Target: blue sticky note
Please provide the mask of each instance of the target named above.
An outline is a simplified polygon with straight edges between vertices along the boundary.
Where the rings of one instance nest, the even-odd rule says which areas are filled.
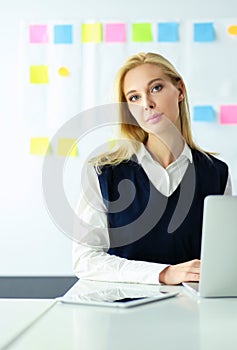
[[[71,44],[72,42],[72,25],[55,25],[54,28],[54,43],[57,44]]]
[[[158,41],[161,42],[177,42],[179,38],[178,37],[178,23],[174,22],[168,22],[164,23],[158,23],[158,28],[157,26],[158,32]]]
[[[210,122],[214,121],[215,117],[215,115],[213,107],[208,105],[204,105],[200,106],[194,106],[193,109],[193,120],[195,121],[199,121]]]
[[[215,34],[214,30],[213,23],[194,23],[193,32],[193,38],[194,42],[211,42],[215,40]]]

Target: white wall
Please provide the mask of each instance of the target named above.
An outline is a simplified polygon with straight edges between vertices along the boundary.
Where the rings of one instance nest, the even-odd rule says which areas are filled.
[[[0,0],[0,34],[1,46],[0,63],[1,71],[0,86],[1,98],[0,121],[1,128],[0,149],[1,168],[0,175],[0,275],[64,275],[72,273],[71,264],[71,242],[65,235],[58,230],[49,217],[46,211],[42,194],[41,177],[42,160],[32,158],[30,162],[27,152],[28,142],[22,135],[26,135],[29,131],[26,122],[19,113],[19,79],[20,75],[19,54],[19,30],[21,21],[54,20],[85,20],[89,19],[104,20],[155,20],[163,18],[168,20],[203,19],[211,20],[229,18],[237,11],[237,4],[235,0],[229,0],[220,2],[212,0],[201,0],[197,1],[189,0],[145,1],[129,0],[89,0],[85,1],[67,0],[20,0],[10,0],[6,1]],[[235,155],[234,151],[236,134],[236,128],[223,128],[225,138],[221,137],[217,127],[201,124],[195,126],[194,134],[199,144],[205,148],[213,149],[217,146],[223,158],[229,163],[235,183],[237,177],[237,165],[234,159]],[[234,182],[234,189],[237,190],[237,186]]]

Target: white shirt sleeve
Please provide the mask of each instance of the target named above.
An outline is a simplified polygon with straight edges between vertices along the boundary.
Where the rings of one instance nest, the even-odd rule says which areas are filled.
[[[88,279],[101,281],[120,282],[128,282],[152,284],[159,284],[159,274],[167,265],[148,262],[131,260],[108,254],[109,244],[109,235],[108,231],[106,210],[101,193],[97,175],[93,167],[88,166],[89,175],[87,184],[83,184],[83,190],[76,211],[77,216],[83,225],[75,225],[74,231],[73,252],[73,271],[78,278]]]
[[[230,175],[229,173],[228,176],[226,187],[225,190],[224,195],[232,195],[232,187]]]

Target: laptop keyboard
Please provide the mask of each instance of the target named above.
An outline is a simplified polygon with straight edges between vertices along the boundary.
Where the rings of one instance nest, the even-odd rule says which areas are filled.
[[[194,291],[198,293],[199,291],[199,282],[186,282],[182,284],[184,285],[189,289]]]

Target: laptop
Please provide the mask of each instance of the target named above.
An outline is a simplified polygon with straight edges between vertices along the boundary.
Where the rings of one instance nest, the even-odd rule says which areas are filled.
[[[193,282],[187,283],[183,283],[183,285],[200,297],[208,298],[209,297],[237,297],[237,196],[217,195],[210,195],[205,198],[204,203],[201,255],[201,261],[200,282],[198,283]]]

